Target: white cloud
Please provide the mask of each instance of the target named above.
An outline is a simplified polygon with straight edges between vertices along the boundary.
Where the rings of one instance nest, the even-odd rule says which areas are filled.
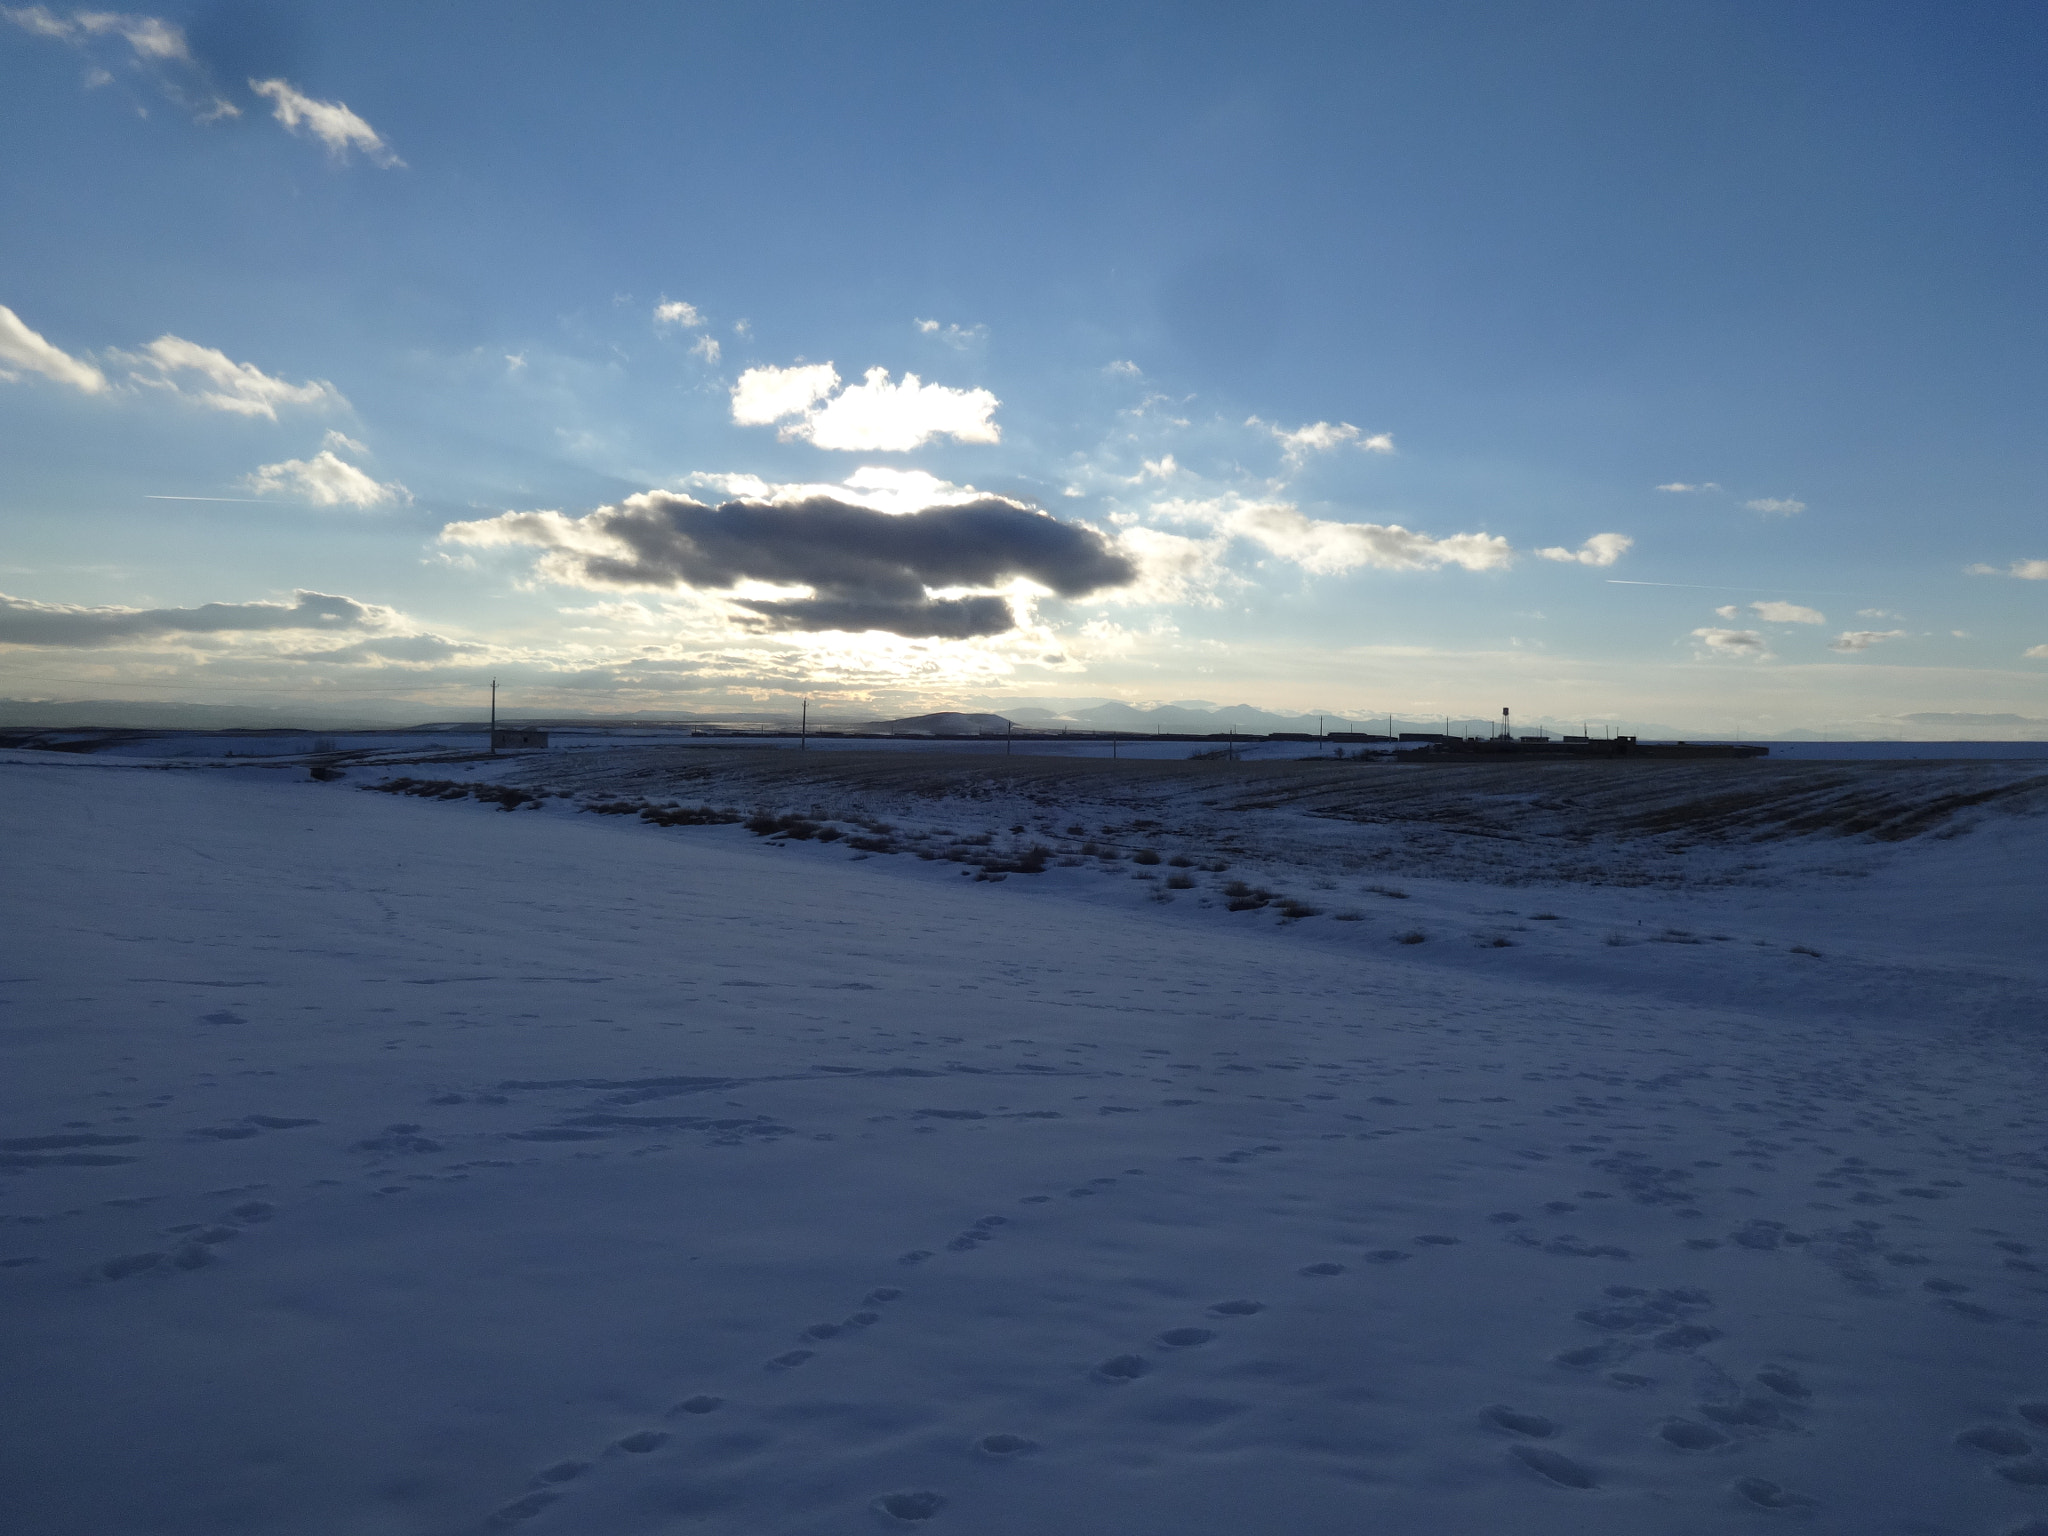
[[[1438,538],[1400,526],[1312,519],[1287,502],[1243,502],[1231,497],[1206,502],[1174,501],[1159,504],[1153,511],[1167,518],[1206,523],[1230,535],[1245,538],[1315,574],[1335,574],[1361,567],[1389,570],[1431,569],[1452,565],[1474,571],[1505,568],[1513,562],[1514,552],[1505,538],[1473,532]]]
[[[985,339],[989,332],[985,323],[963,328],[957,324],[942,325],[938,320],[916,319],[912,322],[919,333],[932,336],[957,350],[964,350]]]
[[[1536,551],[1539,556],[1552,561],[1567,562],[1602,568],[1614,566],[1633,543],[1632,537],[1616,533],[1601,533],[1589,537],[1577,551],[1562,547],[1543,548]]]
[[[338,456],[337,450],[362,455],[369,451],[363,445],[337,431],[327,432],[322,449],[309,460],[289,460],[261,466],[243,482],[260,494],[279,494],[295,496],[317,506],[350,506],[366,508],[412,499],[407,488],[398,482],[381,483]]]
[[[387,169],[405,165],[366,121],[340,102],[323,102],[305,95],[284,79],[278,78],[263,81],[249,80],[251,91],[272,101],[274,118],[289,131],[297,133],[302,126],[324,143],[337,160],[344,160],[350,148],[360,149],[374,164]]]
[[[155,16],[101,11],[75,11],[63,18],[41,4],[17,8],[0,7],[0,17],[34,35],[89,50],[108,42],[125,43],[132,55],[127,64],[152,79],[169,99],[204,122],[241,116],[239,109],[210,89],[180,27]],[[90,90],[113,83],[113,71],[96,64],[86,72],[85,85]],[[104,51],[99,57],[110,62]]]
[[[1718,490],[1722,487],[1714,482],[1688,483],[1682,482],[1673,482],[1658,485],[1654,488],[1659,492],[1672,493],[1697,493]]]
[[[1850,653],[1863,651],[1880,642],[1905,637],[1908,632],[1903,630],[1875,631],[1874,630],[1844,631],[1828,646],[1831,651]]]
[[[9,308],[0,305],[0,379],[12,381],[18,377],[16,370],[32,372],[86,393],[99,393],[108,389],[107,380],[99,369],[68,354],[31,329]]]
[[[1858,616],[1876,619],[1899,619],[1903,616],[1891,611],[1874,608],[1858,610]]]
[[[1740,607],[1731,604],[1719,607],[1714,610],[1717,616],[1730,621],[1737,619],[1740,615]]]
[[[745,425],[761,425],[799,417],[781,430],[783,440],[806,440],[821,448],[848,451],[908,451],[942,435],[960,442],[992,444],[1000,441],[1000,429],[991,418],[1000,401],[986,389],[964,390],[924,384],[915,373],[906,373],[900,384],[891,383],[888,369],[870,368],[863,383],[833,394],[841,382],[834,366],[829,363],[788,368],[759,367],[746,370],[732,389],[734,422]]]
[[[1128,360],[1114,360],[1105,366],[1104,372],[1113,376],[1135,378],[1142,377],[1142,371],[1138,365]]]
[[[295,385],[266,375],[252,364],[236,363],[222,352],[167,333],[147,345],[141,355],[117,354],[126,362],[155,371],[153,377],[132,373],[137,382],[185,395],[176,375],[196,374],[211,386],[190,397],[215,410],[276,420],[279,406],[346,407],[348,402],[325,380]]]
[[[702,313],[689,302],[664,300],[654,309],[654,319],[658,325],[672,325],[687,329],[701,328],[705,323]]]
[[[2004,575],[2023,580],[2048,580],[2048,559],[2015,560],[2004,569],[1986,564],[1977,564],[1966,568],[1967,573],[1981,575]]]
[[[1797,500],[1786,498],[1759,498],[1744,502],[1746,508],[1766,515],[1793,516],[1806,510],[1806,503]]]
[[[1140,470],[1132,476],[1119,477],[1124,484],[1137,485],[1149,479],[1166,480],[1182,474],[1182,470],[1171,453],[1167,453],[1157,460],[1142,460]]]
[[[2025,658],[2048,660],[2048,644],[2033,646],[2022,653]]]
[[[1822,624],[1826,622],[1825,616],[1816,610],[1797,604],[1774,600],[1766,600],[1749,603],[1750,609],[1765,621],[1775,623]]]
[[[807,414],[816,402],[838,388],[840,379],[831,363],[783,368],[760,366],[745,370],[731,390],[733,422],[742,425],[764,425]]]
[[[74,12],[69,19],[61,18],[40,4],[21,8],[0,8],[0,15],[33,34],[55,40],[74,41],[84,37],[115,36],[127,42],[138,56],[149,59],[190,62],[191,57],[186,40],[180,28],[157,17],[113,12]]]
[[[1328,451],[1348,443],[1356,445],[1361,451],[1380,454],[1392,454],[1396,450],[1391,434],[1382,433],[1367,436],[1355,424],[1320,421],[1289,431],[1252,415],[1245,425],[1264,428],[1281,444],[1284,455],[1290,462],[1298,464],[1310,453]]]
[[[720,360],[722,354],[721,343],[713,337],[706,335],[698,338],[689,350],[691,354],[700,357],[709,365],[715,366]]]
[[[1698,640],[1707,652],[1746,657],[1759,660],[1769,658],[1771,654],[1763,635],[1755,631],[1718,628],[1700,628],[1692,631],[1693,637]]]
[[[900,384],[891,384],[887,369],[870,368],[861,385],[851,386],[829,400],[793,432],[822,448],[850,451],[908,451],[940,435],[965,443],[990,444],[1000,441],[1000,429],[991,418],[1000,401],[986,389],[961,390],[939,385],[924,385],[915,373],[905,373]]]

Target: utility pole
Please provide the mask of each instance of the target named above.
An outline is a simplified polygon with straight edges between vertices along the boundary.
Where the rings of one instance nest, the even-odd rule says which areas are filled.
[[[497,751],[496,742],[496,706],[497,680],[493,678],[490,685],[491,694],[489,736],[490,746],[490,755],[495,756]]]
[[[807,718],[808,702],[807,697],[802,703],[800,718],[800,751],[807,751]]]
[[[1006,757],[1012,754],[1012,743],[1014,723],[1006,718],[1006,731],[1005,735],[1006,751]]]

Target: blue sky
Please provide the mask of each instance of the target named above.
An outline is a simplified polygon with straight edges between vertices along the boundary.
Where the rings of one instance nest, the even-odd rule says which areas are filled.
[[[237,4],[125,12],[0,8],[0,696],[376,706],[443,716],[494,673],[531,709],[723,711],[793,704],[853,715],[1092,698],[1253,704],[1277,710],[1670,722],[1697,732],[1973,735],[1939,715],[2048,716],[2044,256],[2048,19],[2035,5],[639,6]]]

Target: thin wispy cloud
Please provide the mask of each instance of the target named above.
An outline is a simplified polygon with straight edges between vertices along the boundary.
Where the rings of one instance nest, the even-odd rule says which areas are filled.
[[[1654,488],[1660,492],[1678,494],[1698,493],[1722,489],[1716,482],[1707,482],[1689,483],[1676,481],[1658,485]]]
[[[295,135],[303,130],[324,144],[336,161],[345,161],[350,150],[358,150],[374,164],[384,169],[402,168],[405,164],[371,125],[341,102],[325,102],[309,96],[282,78],[249,81],[250,90],[271,101],[274,119]]]
[[[892,383],[887,368],[869,368],[862,383],[844,388],[832,363],[783,368],[761,367],[745,370],[731,390],[733,421],[744,426],[783,423],[778,434],[786,441],[802,440],[830,450],[898,452],[912,450],[940,436],[971,444],[999,443],[1001,430],[992,418],[1000,402],[986,389],[960,389],[922,382],[916,373],[905,373],[900,383]]]
[[[1500,570],[1512,564],[1516,555],[1506,538],[1482,533],[1462,533],[1437,537],[1396,524],[1352,523],[1311,518],[1291,502],[1225,497],[1202,500],[1175,500],[1155,504],[1154,513],[1170,521],[1205,524],[1225,534],[1250,541],[1314,574],[1337,574],[1363,568],[1393,571],[1420,570],[1454,566],[1470,571]]]
[[[1744,504],[1746,508],[1764,515],[1789,517],[1797,515],[1807,509],[1807,504],[1794,498],[1767,498],[1748,499]]]
[[[704,317],[697,307],[685,301],[663,299],[654,309],[654,319],[657,326],[668,326],[686,329],[701,328],[705,323]]]
[[[2023,559],[2011,562],[2008,566],[2000,567],[1987,564],[1974,564],[1966,568],[1967,574],[1980,575],[2000,575],[2023,580],[2035,580],[2048,581],[2048,559]]]
[[[1820,625],[1827,621],[1821,612],[1806,606],[1785,601],[1765,600],[1752,602],[1748,605],[1751,611],[1767,622],[1783,624],[1797,624]]]
[[[203,122],[240,116],[240,110],[211,87],[180,26],[159,17],[135,13],[75,10],[63,15],[43,5],[0,7],[0,17],[34,36],[69,45],[100,61],[87,71],[85,83],[89,90],[112,83],[115,77],[108,65],[118,65],[153,81],[165,97]]]
[[[1831,651],[1846,653],[1862,652],[1882,642],[1906,637],[1908,631],[1895,629],[1885,631],[1863,630],[1842,632],[1828,647]]]
[[[347,408],[348,401],[328,381],[315,380],[296,385],[267,374],[253,364],[235,362],[223,352],[168,333],[149,343],[138,355],[116,352],[108,354],[131,366],[130,379],[138,385],[168,391],[213,410],[277,420],[279,408]]]
[[[1392,435],[1387,433],[1365,434],[1362,429],[1350,423],[1318,421],[1290,431],[1263,420],[1255,415],[1247,419],[1245,425],[1265,430],[1280,444],[1285,458],[1296,466],[1311,454],[1327,452],[1345,445],[1353,445],[1365,453],[1391,454],[1396,451]]]
[[[931,337],[957,350],[966,350],[987,338],[989,328],[981,323],[966,328],[956,324],[944,324],[934,319],[916,319],[912,323],[919,334]]]

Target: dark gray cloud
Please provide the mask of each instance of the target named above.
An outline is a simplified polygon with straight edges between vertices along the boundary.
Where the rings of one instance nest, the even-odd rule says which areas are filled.
[[[1021,576],[1069,599],[1125,584],[1137,578],[1136,567],[1098,533],[995,496],[896,516],[822,496],[791,503],[733,501],[714,508],[686,497],[651,491],[568,524],[574,538],[561,539],[527,513],[460,527],[492,530],[486,541],[552,544],[554,559],[590,585],[725,590],[743,581],[810,587],[813,597],[793,601],[741,600],[774,629],[883,631],[910,637],[962,638],[1005,632],[1015,623],[1006,601],[992,596],[931,600],[927,589],[996,587]]]
[[[0,645],[89,647],[182,634],[220,634],[263,631],[304,630],[338,633],[382,628],[387,616],[383,611],[345,597],[300,590],[292,603],[205,604],[194,608],[143,609],[47,604],[0,594]]]

